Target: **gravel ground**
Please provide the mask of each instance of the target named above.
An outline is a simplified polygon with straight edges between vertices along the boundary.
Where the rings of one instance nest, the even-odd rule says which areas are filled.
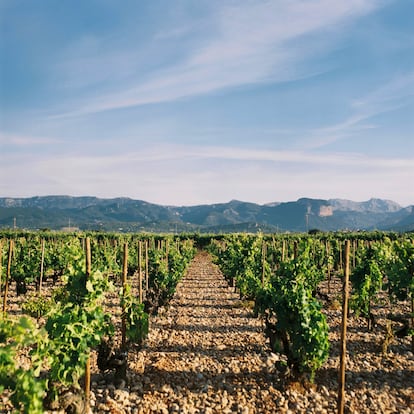
[[[341,310],[332,308],[326,310],[330,331],[330,357],[318,374],[313,385],[304,386],[298,383],[287,384],[283,375],[276,368],[276,363],[284,357],[272,353],[263,332],[263,321],[253,317],[250,305],[240,300],[238,294],[229,286],[218,268],[207,253],[201,252],[196,256],[177,288],[176,294],[167,309],[161,309],[158,315],[151,318],[150,334],[143,348],[130,350],[128,357],[128,383],[122,388],[114,386],[112,374],[100,374],[96,365],[96,355],[92,352],[91,412],[98,413],[124,414],[129,413],[189,413],[332,413],[337,412],[337,399]],[[390,351],[385,357],[381,353],[386,321],[380,318],[374,332],[367,331],[364,321],[349,317],[347,338],[346,413],[414,413],[414,359],[409,338],[395,340],[390,346]],[[11,314],[21,314],[21,297],[10,299]],[[119,320],[119,306],[114,305],[114,318]],[[337,281],[333,295],[338,294],[340,285]]]
[[[227,283],[217,266],[212,263],[209,254],[202,252],[196,256],[178,287],[175,295],[168,308],[152,318],[149,337],[143,349],[129,354],[129,384],[123,389],[116,389],[109,380],[97,375],[92,387],[92,399],[93,411],[97,413],[244,413],[332,413],[337,411],[337,399],[339,356],[339,333],[341,310],[326,311],[330,327],[331,350],[329,359],[316,376],[315,384],[305,387],[296,382],[287,386],[282,374],[275,368],[275,363],[284,357],[272,353],[263,332],[262,320],[252,317],[251,309]],[[350,413],[414,413],[414,359],[409,339],[400,339],[391,345],[389,354],[384,358],[381,354],[382,333],[377,330],[373,333],[366,331],[360,320],[349,318],[346,399],[346,411]]]

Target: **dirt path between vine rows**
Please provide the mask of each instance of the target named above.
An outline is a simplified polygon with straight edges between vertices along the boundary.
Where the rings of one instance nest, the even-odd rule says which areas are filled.
[[[177,288],[175,296],[166,310],[151,318],[150,333],[143,349],[129,354],[128,365],[129,384],[124,389],[118,389],[106,380],[97,378],[92,385],[92,398],[93,412],[118,414],[171,413],[193,414],[200,413],[241,413],[245,414],[266,413],[336,413],[338,350],[338,311],[327,317],[331,327],[335,326],[329,336],[334,344],[326,367],[318,374],[315,386],[305,389],[297,384],[284,389],[282,375],[275,367],[280,356],[271,353],[263,332],[263,321],[253,317],[251,309],[227,283],[217,266],[213,264],[207,252],[200,252],[195,257]],[[379,356],[368,354],[362,359],[356,351],[350,362],[354,370],[348,378],[347,412],[370,413],[413,413],[412,399],[413,381],[411,377],[414,361],[412,353],[405,349],[405,355],[392,355],[393,367],[377,369],[382,365]]]
[[[211,258],[205,251],[195,257],[177,288],[176,293],[166,311],[151,319],[150,334],[144,349],[137,353],[129,355],[130,385],[128,390],[109,389],[97,390],[95,411],[99,412],[111,410],[115,413],[263,413],[287,412],[289,408],[294,412],[306,407],[295,397],[289,401],[289,395],[283,394],[275,387],[279,380],[275,369],[276,355],[270,353],[263,331],[262,320],[252,317],[252,310],[239,300],[239,294],[230,287],[217,266],[212,263]],[[100,393],[105,403],[99,402]]]
[[[266,368],[267,353],[261,321],[251,317],[251,311],[244,306],[234,288],[229,287],[218,267],[212,264],[211,259],[207,253],[200,253],[191,264],[186,275],[179,284],[174,298],[166,315],[153,321],[148,345],[145,351],[144,394],[141,404],[142,411],[171,412],[254,412],[274,411],[274,404],[266,405],[264,392],[268,398],[271,378]]]

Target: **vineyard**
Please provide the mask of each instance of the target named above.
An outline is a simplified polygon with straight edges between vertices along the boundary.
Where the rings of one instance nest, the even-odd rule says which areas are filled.
[[[2,311],[0,322],[0,412],[42,413],[47,412],[110,412],[114,413],[177,412],[187,413],[216,412],[336,412],[344,409],[350,412],[412,412],[414,408],[414,245],[412,234],[378,233],[356,233],[284,235],[172,235],[30,232],[4,231],[0,236],[0,291]]]

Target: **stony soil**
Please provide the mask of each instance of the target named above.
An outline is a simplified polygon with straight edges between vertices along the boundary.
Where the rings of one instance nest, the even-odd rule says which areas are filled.
[[[298,383],[287,384],[283,374],[276,369],[277,363],[282,357],[271,352],[263,333],[262,321],[253,317],[250,308],[228,284],[207,253],[197,255],[177,288],[176,294],[168,308],[152,319],[149,337],[143,349],[129,354],[129,384],[122,389],[117,389],[108,377],[96,376],[92,388],[92,399],[93,411],[99,413],[250,413],[336,413],[338,383],[340,310],[328,310],[327,315],[331,330],[330,336],[331,346],[330,358],[318,374],[314,386],[304,386]],[[348,340],[349,354],[347,364],[346,411],[352,413],[414,413],[414,359],[408,338],[392,343],[388,356],[384,357],[380,353],[382,337],[381,332],[368,333],[358,320],[350,321]]]
[[[150,334],[143,348],[130,350],[128,357],[128,383],[120,387],[115,387],[112,375],[99,373],[92,353],[92,377],[91,408],[93,413],[166,413],[332,413],[337,412],[337,399],[341,310],[337,308],[325,309],[330,329],[330,357],[318,374],[314,384],[304,386],[298,383],[287,383],[283,373],[276,368],[283,357],[272,353],[263,332],[263,321],[253,317],[250,305],[240,300],[239,295],[230,287],[207,253],[201,252],[195,258],[177,288],[176,294],[167,309],[162,309],[157,316],[151,318]],[[391,343],[389,353],[384,357],[381,352],[385,326],[382,319],[373,332],[367,331],[363,321],[349,317],[347,338],[346,413],[414,413],[414,359],[409,338],[398,339]],[[10,313],[20,314],[22,297],[10,299]],[[114,318],[119,320],[119,306],[114,305]],[[0,406],[8,406],[5,400]]]

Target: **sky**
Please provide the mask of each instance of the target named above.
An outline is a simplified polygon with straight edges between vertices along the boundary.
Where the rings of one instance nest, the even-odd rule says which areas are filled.
[[[220,203],[236,199],[260,204],[289,201],[304,197],[325,199],[336,198],[364,201],[373,197],[392,200],[404,207],[414,203],[414,1],[407,0],[84,0],[0,0],[0,197],[26,197],[48,195],[96,196],[103,198],[125,197],[176,206]]]

